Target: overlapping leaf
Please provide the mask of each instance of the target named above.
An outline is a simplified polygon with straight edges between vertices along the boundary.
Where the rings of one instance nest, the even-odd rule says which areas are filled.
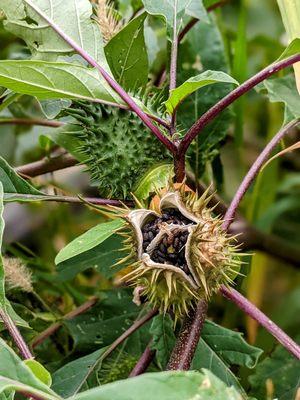
[[[0,61],[0,85],[19,93],[35,96],[40,99],[82,99],[90,101],[98,101],[119,102],[119,98],[113,91],[100,75],[97,70],[74,64],[62,62],[52,62],[42,61],[24,60],[8,61]]]
[[[147,84],[148,76],[148,57],[144,37],[144,22],[146,17],[146,13],[143,14],[134,19],[130,22],[118,33],[109,41],[105,48],[106,55],[113,74],[118,82],[127,90],[137,91],[141,87]]]

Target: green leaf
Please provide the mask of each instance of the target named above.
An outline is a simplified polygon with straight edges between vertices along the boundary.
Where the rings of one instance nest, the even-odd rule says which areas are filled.
[[[153,336],[151,347],[152,349],[156,350],[156,358],[160,368],[165,369],[173,348],[175,344],[176,338],[174,332],[173,326],[173,322],[168,314],[164,315],[160,314],[153,319],[150,330],[150,334]]]
[[[114,264],[124,256],[124,252],[120,250],[123,246],[123,240],[118,234],[113,234],[103,242],[93,248],[74,257],[68,259],[58,264],[58,278],[62,281],[73,279],[77,274],[93,267],[103,276],[108,279],[114,276],[119,271],[124,268],[124,265],[115,266]]]
[[[101,361],[101,357],[105,351],[106,347],[85,356],[77,359],[66,364],[61,368],[56,371],[53,375],[53,380],[52,389],[58,394],[64,397],[64,398],[72,396],[82,387],[91,371],[97,366],[98,368]]]
[[[74,350],[82,352],[89,352],[111,344],[116,339],[127,329],[128,329],[141,312],[141,309],[134,304],[132,300],[132,290],[120,289],[110,290],[105,292],[106,298],[97,303],[92,309],[85,313],[70,320],[65,320],[64,323],[73,338]]]
[[[123,29],[112,38],[106,46],[105,49],[106,56],[114,76],[119,83],[121,85],[126,89],[136,91],[141,87],[146,85],[148,78],[148,58],[144,35],[144,23],[146,16],[145,12],[138,17],[129,22]]]
[[[115,233],[119,229],[126,224],[124,220],[120,218],[108,222],[102,223],[97,225],[75,239],[71,242],[58,253],[55,259],[55,263],[59,264],[69,259],[88,251],[88,250],[92,249],[103,242]]]
[[[239,83],[233,78],[227,74],[221,71],[212,71],[208,70],[198,75],[193,77],[192,77],[187,80],[182,84],[176,88],[172,90],[169,98],[165,103],[166,108],[171,115],[183,100],[192,93],[201,88],[205,86],[217,83],[232,83],[238,85]]]
[[[59,26],[64,33],[70,37],[105,68],[109,73],[109,68],[106,62],[101,34],[99,27],[96,22],[92,17],[92,8],[91,3],[87,0],[66,0],[63,2],[56,0],[50,2],[41,0],[17,0],[13,1],[7,0],[1,0],[1,8],[6,15],[7,19],[4,24],[6,29],[24,40],[33,54],[33,58],[50,61],[55,61],[61,57],[74,54],[74,50],[61,38],[45,20],[34,11],[30,4],[35,5],[39,10],[50,18],[55,24]]]
[[[236,392],[234,388],[228,388],[217,378],[208,371],[204,370],[202,373],[194,372],[184,372],[180,371],[153,373],[147,373],[135,378],[115,382],[87,391],[76,396],[74,400],[109,400],[113,399],[124,400],[141,400],[141,395],[143,400],[153,400],[153,395],[159,396],[159,400],[190,400],[194,399],[209,400],[240,400],[240,395]]]
[[[166,22],[170,37],[172,38],[174,26],[176,27],[177,34],[182,26],[183,18],[184,16],[188,16],[200,19],[205,22],[209,22],[209,21],[205,7],[203,5],[202,0],[169,0],[165,1],[157,0],[143,0],[144,6],[146,10],[149,14],[163,16]]]
[[[1,156],[0,158],[0,180],[3,187],[4,195],[17,194],[42,195],[44,194],[36,189],[25,180],[18,175]]]
[[[0,61],[0,85],[19,93],[35,96],[40,99],[63,99],[61,98],[84,99],[90,101],[98,101],[119,102],[119,98],[104,80],[97,70],[80,65],[63,62],[54,62],[26,60]]]
[[[35,375],[31,370],[13,351],[0,337],[0,361],[1,359],[0,368],[0,393],[5,390],[13,390],[26,392],[33,395],[38,398],[53,399],[59,399],[59,397],[45,384],[39,379]]]
[[[297,38],[292,41],[280,56],[277,61],[279,61],[294,55],[299,53],[300,51],[300,39],[298,38]]]
[[[289,119],[292,117],[296,118],[300,118],[300,97],[297,90],[294,75],[290,74],[284,77],[266,80],[264,83],[264,87],[267,89],[267,93],[269,98],[271,102],[280,102],[284,103],[286,110],[286,115],[289,115]],[[287,122],[285,119],[285,123]]]
[[[199,370],[204,367],[208,369],[228,385],[232,385],[244,395],[244,391],[237,379],[231,371],[229,366],[236,365],[245,366],[249,368],[254,368],[260,355],[262,354],[262,350],[255,347],[251,346],[242,338],[242,334],[222,327],[210,321],[206,321],[201,336],[201,338],[197,347],[194,359],[193,358],[192,368]]]
[[[243,337],[243,334],[220,326],[210,321],[206,321],[201,336],[206,343],[229,364],[244,366],[248,368],[255,368],[259,358],[263,352],[262,350],[247,343]]]
[[[29,368],[38,379],[46,385],[46,386],[51,387],[52,381],[51,375],[47,369],[41,364],[37,361],[33,359],[27,359],[29,360],[24,360],[25,365]]]
[[[149,171],[141,180],[138,184],[136,190],[135,188],[134,194],[136,198],[142,201],[147,199],[150,195],[150,194],[163,187],[167,186],[168,182],[173,178],[174,173],[172,164],[161,164],[156,166]]]
[[[266,398],[266,381],[268,380],[272,381],[274,388],[274,393],[271,394],[278,400],[285,400],[296,399],[296,395],[299,388],[300,371],[299,366],[299,361],[294,356],[290,354],[282,347],[278,346],[271,356],[266,358],[260,363],[258,365],[256,369],[255,374],[251,375],[249,379],[252,387],[251,393],[259,398],[259,399]]]

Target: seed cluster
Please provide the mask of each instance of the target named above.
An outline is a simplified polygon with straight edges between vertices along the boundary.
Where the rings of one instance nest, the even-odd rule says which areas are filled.
[[[151,259],[156,262],[161,263],[167,263],[178,267],[182,269],[185,273],[189,274],[189,270],[187,264],[185,256],[185,247],[189,233],[185,231],[176,230],[171,233],[164,236],[162,240],[157,247],[156,247],[151,255]]]
[[[183,231],[179,229],[175,229],[170,232],[165,234],[160,242],[153,251],[150,258],[155,262],[162,263],[167,263],[178,267],[182,269],[187,273],[189,273],[185,255],[185,247],[188,236],[188,231]],[[194,223],[181,214],[178,210],[169,208],[163,211],[162,215],[145,224],[142,229],[143,239],[143,249],[145,253],[148,246],[159,232],[161,228],[167,224],[186,225]]]

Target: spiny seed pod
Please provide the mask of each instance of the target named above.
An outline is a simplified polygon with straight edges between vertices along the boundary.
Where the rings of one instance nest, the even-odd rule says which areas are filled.
[[[235,238],[226,234],[222,228],[222,219],[213,215],[213,209],[207,207],[210,198],[205,192],[199,199],[193,191],[186,191],[183,184],[179,189],[169,188],[154,204],[152,209],[139,209],[131,211],[125,217],[127,221],[126,232],[120,233],[126,237],[125,249],[131,253],[125,259],[133,260],[131,264],[132,270],[123,279],[135,287],[139,294],[145,297],[154,307],[158,307],[164,313],[168,310],[174,311],[175,319],[188,313],[190,307],[194,306],[195,302],[204,297],[208,299],[223,284],[227,285],[232,283],[232,277],[236,275],[241,263],[237,254],[237,247],[235,243]]]
[[[106,197],[120,197],[125,198],[129,193],[133,191],[136,184],[147,172],[151,167],[171,159],[167,149],[159,142],[143,124],[141,120],[133,113],[110,106],[104,106],[100,104],[93,104],[82,101],[76,101],[72,107],[64,110],[64,114],[72,116],[82,128],[81,133],[75,132],[76,138],[80,140],[80,148],[78,149],[84,157],[84,162],[90,174],[92,181],[98,185],[100,194]]]

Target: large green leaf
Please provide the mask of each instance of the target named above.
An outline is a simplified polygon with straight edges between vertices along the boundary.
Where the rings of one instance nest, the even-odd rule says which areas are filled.
[[[53,380],[52,389],[58,394],[65,398],[74,395],[83,385],[86,381],[89,374],[94,369],[97,364],[98,367],[101,360],[101,357],[106,349],[107,348],[103,348],[92,353],[68,363],[56,371],[53,375]]]
[[[58,278],[62,281],[73,279],[77,274],[90,268],[94,268],[103,276],[108,279],[114,276],[119,271],[125,267],[121,264],[117,266],[114,264],[123,257],[124,259],[124,253],[120,250],[123,246],[123,240],[118,234],[113,234],[101,243],[90,249],[76,256],[69,258],[58,264]]]
[[[148,58],[144,35],[144,23],[146,16],[145,12],[138,17],[129,22],[126,26],[109,41],[105,48],[106,55],[113,74],[117,81],[127,90],[137,90],[146,84],[148,79]]]
[[[50,388],[37,378],[31,370],[13,351],[0,337],[0,393],[3,391],[13,391],[13,390],[25,392],[38,398],[53,399],[57,399],[59,398]]]
[[[193,77],[192,77],[187,80],[182,84],[176,88],[172,90],[168,99],[165,103],[168,112],[172,114],[183,100],[189,95],[199,89],[205,86],[221,82],[226,83],[232,83],[238,85],[238,82],[233,78],[227,74],[221,71],[212,71],[208,70],[198,75]]]
[[[249,379],[252,386],[252,394],[256,396],[260,399],[266,398],[266,381],[268,380],[272,382],[274,389],[274,393],[271,394],[278,400],[289,400],[297,398],[296,394],[299,389],[300,373],[300,362],[292,355],[287,352],[282,346],[276,348],[272,355],[259,363],[256,369],[255,374],[251,375]]]
[[[95,247],[103,242],[107,239],[112,235],[125,224],[124,220],[120,218],[108,222],[99,224],[95,226],[89,230],[72,241],[57,254],[55,261],[56,264],[59,264],[65,261],[89,250]]]
[[[203,21],[208,22],[207,12],[203,5],[202,0],[168,0],[164,1],[158,0],[143,0],[144,5],[146,10],[149,14],[155,15],[159,15],[163,16],[166,21],[168,30],[170,33],[171,38],[172,36],[174,27],[175,27],[177,34],[182,26],[183,18],[185,16],[195,17]]]
[[[110,71],[105,58],[100,30],[95,20],[92,19],[92,8],[91,3],[87,0],[66,0],[63,2],[56,0],[47,1],[41,0],[1,0],[0,7],[6,15],[5,28],[25,41],[30,49],[35,59],[56,61],[60,57],[64,57],[67,55],[72,55],[74,51],[52,28],[30,5],[32,4],[38,8],[40,12],[44,13],[70,37],[88,53],[94,58],[108,71]]]
[[[256,365],[259,358],[263,352],[262,350],[247,343],[243,337],[242,333],[231,330],[220,326],[211,321],[207,320],[203,328],[202,337],[205,342],[228,364],[244,366],[248,368],[254,368]]]
[[[193,368],[199,370],[202,368],[207,368],[222,380],[228,385],[234,385],[243,395],[244,392],[237,379],[231,371],[229,366],[236,365],[245,366],[249,368],[254,368],[260,355],[262,354],[262,350],[249,345],[243,338],[241,333],[235,332],[220,326],[210,321],[206,321],[205,323],[192,365]]]
[[[0,85],[19,93],[35,96],[40,99],[49,99],[53,98],[58,99],[66,98],[83,99],[90,101],[100,101],[119,102],[118,97],[100,75],[97,70],[76,64],[61,62],[53,62],[28,60],[14,61],[5,60],[0,62]]]
[[[204,370],[202,373],[194,372],[182,372],[176,371],[170,372],[148,373],[135,378],[119,381],[109,384],[82,393],[73,398],[76,400],[110,400],[114,399],[123,400],[153,400],[154,396],[159,396],[159,400],[190,400],[194,399],[209,400],[241,400],[240,395],[236,392],[234,388],[229,388],[221,381],[208,371]]]

